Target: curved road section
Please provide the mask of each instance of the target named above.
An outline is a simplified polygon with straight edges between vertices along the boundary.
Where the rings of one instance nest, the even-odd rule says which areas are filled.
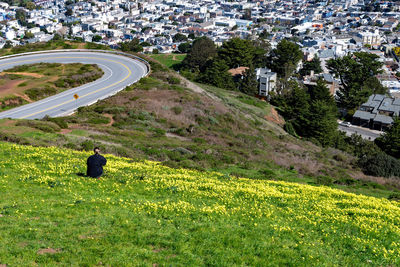
[[[86,52],[55,52],[49,53],[19,56],[5,59],[0,59],[0,72],[18,65],[39,63],[43,62],[48,63],[73,63],[96,64],[104,71],[104,75],[99,79],[93,82],[68,90],[56,95],[0,113],[0,118],[35,119],[40,119],[47,115],[51,117],[63,116],[73,113],[78,107],[90,105],[100,100],[115,94],[126,87],[136,82],[147,74],[147,66],[143,63],[137,60],[127,57],[119,55],[106,53]],[[75,93],[80,98],[74,99]]]

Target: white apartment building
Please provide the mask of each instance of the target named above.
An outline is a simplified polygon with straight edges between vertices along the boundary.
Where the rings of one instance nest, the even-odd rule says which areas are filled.
[[[269,69],[265,68],[257,68],[256,70],[256,74],[257,80],[259,83],[259,96],[268,96],[270,92],[275,90],[276,86],[277,77],[277,73],[273,72]]]

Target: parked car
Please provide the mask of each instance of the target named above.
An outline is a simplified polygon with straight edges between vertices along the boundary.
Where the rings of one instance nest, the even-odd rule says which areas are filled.
[[[339,125],[346,127],[350,127],[351,125],[351,123],[349,122],[341,122]]]

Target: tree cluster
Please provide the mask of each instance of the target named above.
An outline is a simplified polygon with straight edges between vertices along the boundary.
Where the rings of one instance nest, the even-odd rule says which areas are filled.
[[[381,68],[383,64],[376,59],[380,58],[376,55],[365,52],[357,52],[340,58],[332,59],[328,60],[327,66],[331,73],[340,79],[340,89],[337,93],[338,98],[337,100],[340,107],[347,109],[347,110],[351,116],[357,108],[368,99],[369,96],[373,94],[386,94],[386,88],[384,88],[376,77],[376,75],[382,72]]]
[[[300,86],[296,81],[289,81],[291,90],[284,94],[277,95],[271,99],[271,102],[278,107],[285,119],[286,123],[285,129],[291,134],[295,136],[299,135],[315,141],[323,146],[333,146],[338,135],[336,118],[337,110],[335,102],[323,80],[320,78],[315,86],[310,86],[308,89]]]
[[[178,49],[183,52],[189,53],[182,63],[182,70],[188,70],[194,74],[198,81],[227,89],[239,89],[253,96],[257,89],[257,82],[254,72],[256,67],[260,67],[265,66],[266,56],[269,46],[266,42],[262,40],[256,41],[246,40],[238,38],[233,38],[223,44],[220,48],[216,48],[213,41],[205,37],[201,37],[194,40],[191,46],[186,43],[181,44]],[[242,76],[243,79],[236,79],[227,71],[238,67],[248,67],[247,71]]]
[[[136,38],[130,41],[126,42],[120,44],[120,49],[125,52],[141,52],[143,51],[143,47],[140,43],[139,39]]]

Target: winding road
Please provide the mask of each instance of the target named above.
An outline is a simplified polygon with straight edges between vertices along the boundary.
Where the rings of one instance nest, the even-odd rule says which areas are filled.
[[[65,116],[73,113],[78,107],[90,105],[100,100],[115,94],[130,85],[136,82],[148,73],[148,69],[145,63],[129,57],[110,53],[94,52],[90,52],[84,51],[80,52],[70,51],[56,52],[54,51],[50,53],[43,53],[24,55],[8,58],[0,59],[0,72],[18,65],[40,63],[40,62],[51,63],[73,63],[96,64],[104,71],[104,75],[100,79],[82,86],[67,90],[59,94],[0,113],[0,118],[35,119],[40,119],[47,115],[51,117]],[[78,100],[74,98],[75,94],[79,96]]]

